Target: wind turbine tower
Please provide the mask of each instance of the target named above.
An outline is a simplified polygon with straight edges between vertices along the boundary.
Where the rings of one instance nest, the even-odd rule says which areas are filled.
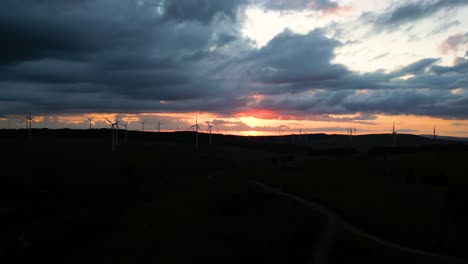
[[[106,121],[110,124],[111,124],[112,138],[112,150],[114,153],[115,149],[115,145],[118,145],[118,134],[117,129],[118,131],[118,125],[120,121],[119,122],[118,117],[115,118],[117,119],[113,122],[108,119],[105,117],[104,117]]]
[[[433,138],[434,144],[437,144],[437,138],[435,125],[434,123],[433,134]]]
[[[92,120],[95,118],[93,117],[88,117],[87,119],[89,122],[89,129],[93,128],[92,127]]]
[[[206,122],[208,126],[209,136],[209,143],[211,146],[212,142],[212,136],[211,138],[212,132],[212,127],[214,126],[209,123],[211,122]]]
[[[392,135],[393,137],[393,147],[396,147],[396,137],[397,131],[395,129],[395,125],[393,121]]]
[[[27,112],[25,117],[24,119],[26,122],[26,129],[28,129],[29,140],[32,136],[31,132],[32,126],[32,122],[35,122],[32,117],[30,112]]]
[[[200,127],[198,124],[197,114],[196,116],[196,121],[195,125],[194,125],[190,128],[195,128],[196,133],[194,134],[196,134],[195,141],[196,148],[198,148],[198,129],[199,131]]]
[[[144,133],[145,129],[145,122],[143,121],[139,122],[142,124],[142,130]]]
[[[128,142],[128,134],[127,136],[128,126],[129,122],[125,122],[127,123],[123,124],[125,128],[125,144],[129,143]]]
[[[119,122],[120,124],[121,120],[119,120],[119,116],[116,116],[115,119],[115,124],[114,122],[115,126],[114,125],[115,133],[115,139],[116,145],[119,145],[119,140],[118,133],[120,129],[119,126]]]
[[[351,144],[353,140],[353,129],[352,128],[348,128],[347,131],[349,138]]]
[[[162,132],[160,130],[160,122],[159,120],[157,125],[158,127],[158,133]]]

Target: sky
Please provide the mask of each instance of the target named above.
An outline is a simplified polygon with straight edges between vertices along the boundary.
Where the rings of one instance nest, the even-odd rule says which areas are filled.
[[[348,128],[356,126],[358,134],[391,132],[393,122],[400,133],[431,134],[435,125],[439,135],[468,137],[468,0],[388,0],[384,1],[362,0],[72,0],[2,0],[0,11],[0,128],[24,128],[24,114],[30,111],[36,122],[32,127],[63,128],[89,128],[88,117],[93,117],[91,127],[108,127],[104,117],[111,119],[118,117],[129,124],[129,129],[141,129],[144,121],[146,130],[155,130],[159,121],[162,131],[186,130],[195,123],[195,118],[207,128],[206,122],[213,122],[215,132],[249,135],[300,133],[347,133]]]

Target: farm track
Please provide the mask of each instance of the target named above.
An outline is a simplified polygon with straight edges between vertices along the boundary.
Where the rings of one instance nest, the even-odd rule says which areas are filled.
[[[455,256],[448,255],[430,252],[405,246],[386,240],[383,238],[373,235],[349,222],[332,210],[321,203],[305,199],[290,193],[285,192],[278,189],[257,181],[249,181],[249,183],[265,191],[282,197],[289,200],[297,202],[307,207],[315,209],[328,218],[328,223],[320,236],[313,254],[310,259],[310,263],[318,264],[325,263],[326,257],[329,253],[330,247],[336,234],[336,231],[339,227],[358,236],[365,238],[381,245],[401,251],[421,256],[440,259],[444,263],[464,263],[468,263],[468,259]]]

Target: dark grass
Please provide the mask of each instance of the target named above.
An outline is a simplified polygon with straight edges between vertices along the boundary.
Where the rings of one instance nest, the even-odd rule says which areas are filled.
[[[401,136],[401,147],[419,150],[377,155],[366,155],[373,145],[386,147],[388,134],[356,137],[351,146],[346,136],[309,135],[308,144],[287,144],[288,138],[261,138],[214,135],[213,144],[209,147],[207,134],[200,134],[200,149],[194,148],[194,134],[190,132],[168,133],[154,133],[130,132],[128,145],[121,144],[112,154],[110,130],[88,130],[33,130],[33,140],[28,140],[24,130],[1,131],[2,160],[1,195],[1,250],[2,256],[24,261],[40,258],[59,263],[133,263],[146,261],[162,263],[243,263],[251,261],[265,263],[303,263],[312,254],[316,236],[323,226],[323,218],[315,212],[253,188],[247,184],[247,180],[256,179],[307,198],[319,200],[335,209],[358,226],[396,242],[432,251],[463,255],[468,236],[463,216],[463,191],[467,180],[461,170],[468,154],[462,147],[433,147],[428,139],[417,137],[419,145],[412,142],[413,136]],[[349,256],[365,254],[362,249],[371,248],[374,252],[372,260],[388,260],[389,254],[400,260],[418,258],[383,248],[363,239],[362,245],[355,242],[360,239],[348,234],[341,236],[336,251]],[[461,186],[457,196],[450,198],[452,186]]]

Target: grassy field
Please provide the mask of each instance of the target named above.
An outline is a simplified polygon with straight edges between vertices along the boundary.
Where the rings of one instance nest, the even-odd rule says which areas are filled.
[[[206,135],[200,135],[200,149],[193,146],[193,134],[130,133],[128,145],[121,144],[116,152],[111,151],[110,130],[86,131],[37,131],[30,141],[20,131],[4,133],[0,141],[2,148],[1,209],[1,230],[4,235],[0,242],[2,256],[21,262],[41,258],[60,263],[134,263],[147,261],[163,263],[244,263],[248,261],[267,263],[305,263],[313,255],[318,236],[327,220],[316,211],[260,190],[249,184],[249,180],[257,180],[305,198],[318,201],[337,211],[344,218],[365,230],[399,244],[435,252],[467,256],[464,250],[468,240],[468,230],[463,217],[452,203],[461,203],[450,198],[451,186],[466,186],[467,180],[461,171],[468,151],[436,152],[427,151],[393,155],[367,155],[365,151],[378,142],[374,135],[371,140],[357,139],[352,144],[361,144],[357,152],[324,151],[343,147],[340,142],[346,141],[346,137],[331,136],[309,141],[309,145],[290,145],[249,138],[215,136],[211,146],[207,145]],[[447,260],[427,259],[382,246],[343,230],[338,234],[329,259],[331,263],[354,263],[351,259],[364,263],[446,263]]]

